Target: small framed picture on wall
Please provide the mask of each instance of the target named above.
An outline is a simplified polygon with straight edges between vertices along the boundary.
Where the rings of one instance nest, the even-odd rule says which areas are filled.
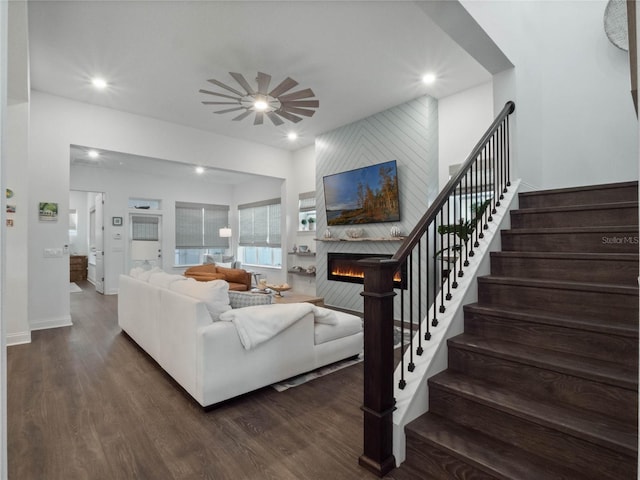
[[[121,217],[112,217],[112,225],[115,226],[122,226],[123,224],[123,218]]]

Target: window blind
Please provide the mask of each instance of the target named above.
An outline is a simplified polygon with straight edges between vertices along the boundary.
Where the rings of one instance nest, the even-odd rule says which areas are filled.
[[[241,205],[238,206],[240,230],[239,233],[239,246],[246,246],[281,247],[281,199],[272,199],[254,203]]]
[[[228,226],[229,222],[229,205],[221,205],[205,204],[182,202],[176,202],[175,213],[176,224],[175,227],[177,249],[204,248],[229,248],[229,239],[224,237],[219,237],[219,229]]]

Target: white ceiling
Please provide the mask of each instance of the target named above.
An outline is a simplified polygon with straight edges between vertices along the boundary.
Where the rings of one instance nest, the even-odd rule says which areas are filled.
[[[418,2],[408,1],[142,1],[28,1],[31,87],[36,90],[290,150],[294,150],[313,143],[315,136],[425,94],[440,98],[490,80],[490,74],[433,23]],[[314,117],[276,127],[267,119],[262,126],[254,126],[252,116],[236,123],[231,120],[237,113],[213,114],[214,108],[200,103],[213,97],[198,93],[199,89],[213,89],[207,79],[214,78],[233,87],[237,86],[227,72],[233,71],[253,80],[258,70],[273,75],[272,86],[289,76],[299,82],[299,88],[312,88],[321,103]],[[88,82],[93,75],[102,75],[111,85],[107,91],[98,92]],[[438,83],[428,87],[419,81],[428,70],[438,74]],[[289,142],[285,137],[291,129],[301,136],[296,142]]]

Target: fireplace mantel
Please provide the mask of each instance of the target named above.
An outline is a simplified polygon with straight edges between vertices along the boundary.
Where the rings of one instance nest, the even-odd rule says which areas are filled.
[[[315,238],[314,241],[327,242],[399,242],[404,241],[406,237],[402,236],[396,237],[370,237],[348,238],[332,238],[334,237],[326,238]]]

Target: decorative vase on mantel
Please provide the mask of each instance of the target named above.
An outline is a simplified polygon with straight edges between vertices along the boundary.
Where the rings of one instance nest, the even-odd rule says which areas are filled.
[[[326,239],[330,239],[332,237],[332,233],[328,227],[324,232],[323,237]]]

